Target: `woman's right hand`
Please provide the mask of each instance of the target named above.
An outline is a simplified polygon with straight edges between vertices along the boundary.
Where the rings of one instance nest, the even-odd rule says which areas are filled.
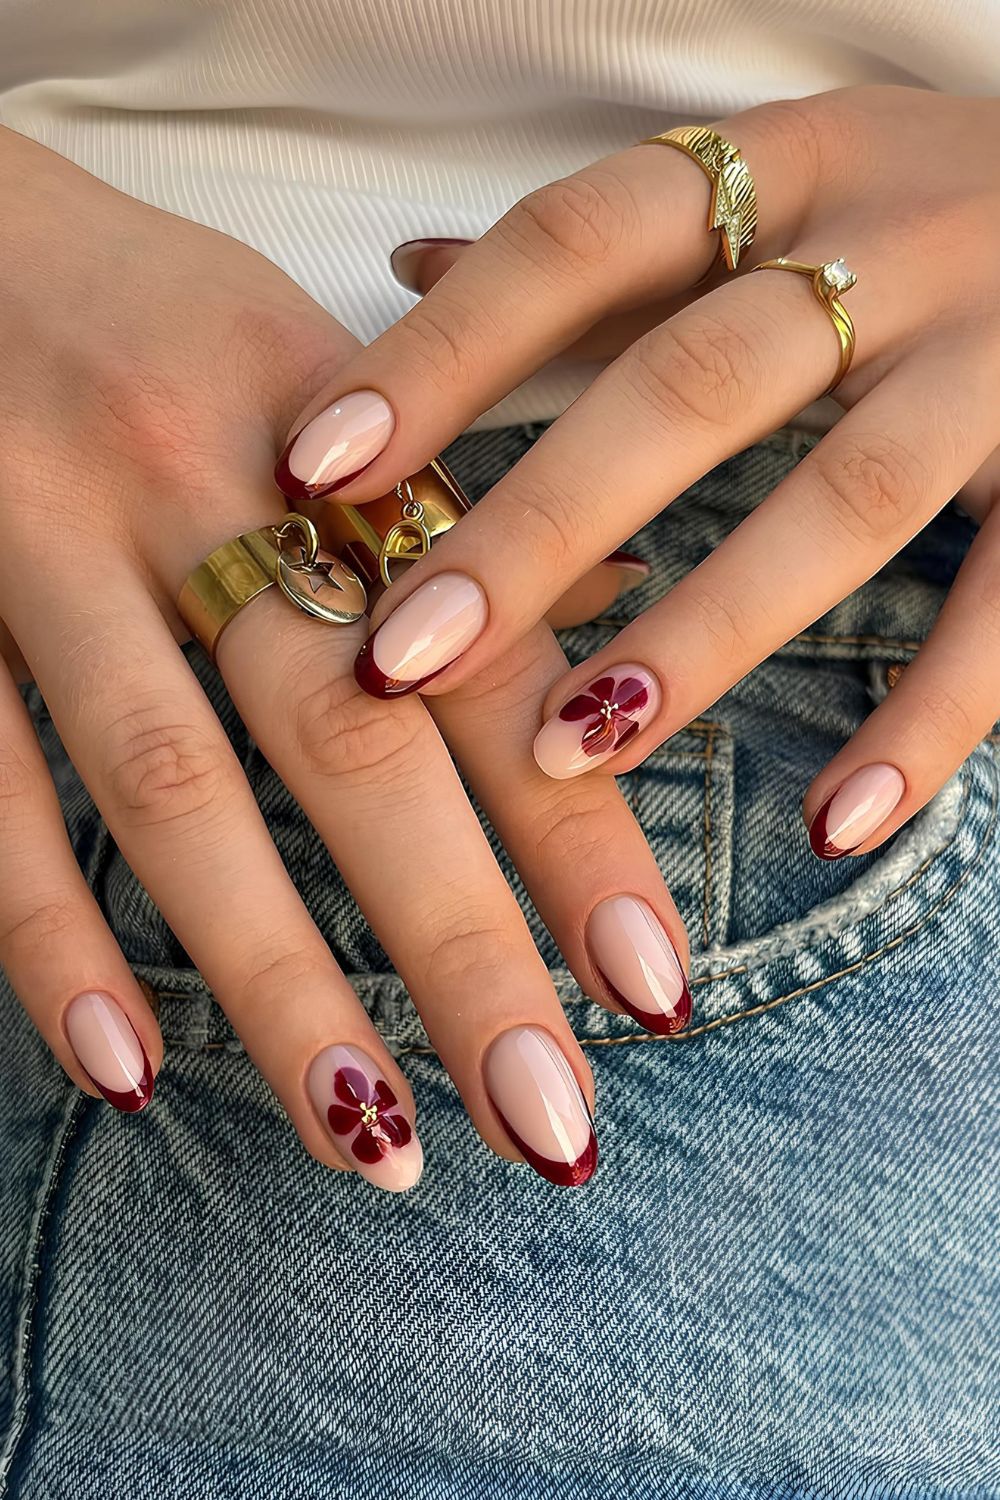
[[[274,266],[240,243],[127,198],[35,144],[0,130],[0,196],[13,210],[0,223],[5,289],[0,329],[0,603],[9,669],[21,660],[40,687],[67,750],[129,863],[202,973],[313,1156],[333,1167],[352,1166],[387,1189],[411,1186],[422,1164],[409,1089],[299,899],[222,728],[179,648],[187,636],[174,604],[187,573],[224,541],[284,516],[270,476],[292,418],[357,349],[356,341]],[[321,835],[408,988],[483,1137],[497,1151],[567,1185],[587,1179],[595,1160],[589,1071],[525,924],[454,771],[447,739],[585,991],[665,1033],[685,1023],[689,1003],[680,962],[684,934],[644,839],[610,779],[554,784],[536,770],[529,751],[542,699],[567,664],[544,626],[431,714],[418,699],[380,704],[356,688],[352,668],[367,622],[329,628],[307,617],[270,589],[240,612],[219,644],[219,670],[250,731]],[[132,1112],[148,1102],[163,1052],[154,1018],[76,865],[36,737],[10,671],[0,667],[0,791],[4,812],[0,889],[0,964],[57,1059],[80,1087]]]

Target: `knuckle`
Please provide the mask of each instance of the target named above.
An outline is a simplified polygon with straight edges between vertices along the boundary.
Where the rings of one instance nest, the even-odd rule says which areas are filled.
[[[593,795],[582,789],[568,788],[547,808],[537,808],[535,841],[538,859],[544,864],[550,864],[558,870],[570,867],[584,870],[599,869],[606,864],[609,844],[614,842],[614,834],[610,832],[607,806],[597,807]]]
[[[825,453],[822,446],[813,454],[814,471],[822,500],[836,523],[844,529],[852,540],[879,542],[896,538],[925,507],[929,481],[927,472],[918,454],[884,434],[864,440],[842,441]]]
[[[75,938],[79,934],[81,923],[80,903],[68,896],[50,895],[26,913],[0,924],[0,947],[9,953],[15,950],[27,954],[50,951],[52,945],[72,934]]]
[[[0,805],[4,810],[5,820],[16,807],[24,805],[37,791],[37,779],[31,768],[12,746],[0,744]]]
[[[761,635],[761,623],[755,602],[743,597],[734,589],[722,589],[697,580],[693,576],[685,602],[699,630],[708,642],[716,658],[726,666],[735,666],[742,662]]]
[[[462,391],[479,381],[495,354],[490,352],[489,323],[481,306],[464,312],[454,307],[442,288],[426,298],[397,325],[393,335],[397,341],[396,355],[403,366],[429,381],[435,387],[455,388]]]
[[[637,341],[628,357],[627,368],[634,390],[661,420],[708,425],[723,424],[758,400],[764,376],[762,341],[751,337],[748,330],[723,317],[689,314],[682,321],[666,325]]]
[[[236,978],[235,987],[239,995],[238,1003],[242,1017],[249,1022],[258,1015],[274,1017],[276,998],[282,1003],[311,983],[324,965],[322,956],[317,950],[289,943],[288,937],[279,934],[273,938],[255,943],[248,954],[246,968]]]
[[[556,256],[577,269],[603,265],[630,236],[635,228],[636,209],[631,194],[625,185],[610,172],[591,171],[545,185],[529,194],[516,205],[505,222],[507,233],[527,246],[532,255]]]
[[[504,972],[513,960],[511,936],[496,920],[496,915],[462,902],[457,894],[430,933],[423,956],[423,968],[427,983],[444,992],[461,991],[471,993],[489,988],[485,978],[491,971]]]
[[[296,746],[304,764],[313,774],[325,778],[345,778],[356,785],[374,783],[385,785],[411,774],[419,758],[417,740],[424,722],[418,705],[384,704],[361,692],[351,678],[342,677],[325,681],[304,691],[294,702],[293,717]]]
[[[935,748],[952,752],[957,744],[970,748],[979,741],[986,728],[981,723],[971,696],[950,688],[939,680],[922,688],[916,705],[915,723],[919,726],[920,739],[925,744],[929,739]]]
[[[587,490],[569,476],[539,468],[523,486],[510,484],[490,499],[495,535],[516,538],[519,556],[543,560],[547,568],[561,564],[565,559],[574,559],[587,544],[588,518],[600,517],[602,509],[601,505],[587,506]]]
[[[212,734],[190,722],[167,703],[132,708],[112,723],[105,745],[106,773],[112,800],[119,814],[132,825],[150,827],[197,818],[217,806],[231,779],[223,748]]]

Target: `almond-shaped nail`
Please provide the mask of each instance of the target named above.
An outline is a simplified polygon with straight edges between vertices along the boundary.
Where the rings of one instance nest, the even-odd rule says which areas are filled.
[[[392,409],[382,396],[372,390],[349,393],[313,418],[298,432],[285,449],[275,468],[275,482],[284,495],[293,501],[324,497],[347,485],[374,461],[387,445],[394,429],[395,419]]]
[[[407,290],[417,294],[423,293],[424,287],[419,274],[421,266],[430,252],[455,247],[465,247],[473,242],[467,238],[423,238],[402,243],[393,250],[390,257],[390,266],[395,279]]]
[[[483,587],[464,574],[442,573],[420,586],[389,615],[368,640],[355,660],[356,682],[371,696],[382,698],[399,696],[419,689],[460,656],[481,634],[488,619],[488,605]]]
[[[639,897],[621,895],[604,900],[592,910],[586,926],[586,944],[593,963],[610,997],[649,1031],[661,1035],[675,1034],[688,1025],[691,1015],[691,997],[684,971],[672,942],[651,906]]]
[[[809,837],[812,850],[821,859],[834,860],[851,853],[872,836],[895,809],[904,794],[906,784],[902,773],[893,765],[880,763],[861,768],[846,779],[815,815],[809,827]]]
[[[123,1113],[135,1113],[145,1108],[153,1096],[154,1079],[151,1067],[140,1040],[121,1006],[107,993],[95,991],[80,993],[68,1006],[65,1016],[65,1031],[76,1058],[91,1080],[108,1102]]]
[[[523,1025],[503,1033],[490,1046],[484,1062],[484,1082],[492,1104],[514,1146],[539,1175],[559,1186],[577,1186],[587,1181],[597,1168],[597,1142],[589,1110],[569,1063],[551,1036],[542,1029]]]
[[[610,669],[568,700],[542,727],[534,741],[534,757],[541,770],[553,779],[569,779],[604,763],[632,740],[659,711],[662,695],[658,680],[646,667],[633,664],[623,664]]]
[[[307,1082],[308,1093],[318,1117],[344,1160],[374,1185],[394,1193],[412,1188],[422,1174],[423,1154],[413,1124],[381,1070],[367,1053],[354,1045],[333,1044],[318,1054],[310,1065]]]

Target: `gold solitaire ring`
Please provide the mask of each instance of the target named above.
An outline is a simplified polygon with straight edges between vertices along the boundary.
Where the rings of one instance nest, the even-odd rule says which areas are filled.
[[[840,345],[840,359],[838,372],[825,393],[829,394],[845,377],[853,360],[856,341],[853,321],[838,298],[856,285],[857,277],[841,258],[817,266],[780,257],[760,263],[754,271],[777,270],[789,271],[810,277],[814,294],[832,321]]]
[[[709,180],[712,188],[708,222],[710,231],[720,231],[720,254],[729,271],[735,270],[742,255],[753,242],[757,225],[757,197],[752,175],[738,147],[707,126],[684,126],[646,139],[640,143],[664,145],[681,151],[695,161]],[[706,276],[714,269],[714,262]]]
[[[178,611],[191,633],[214,659],[221,633],[247,604],[270,587],[277,586],[290,603],[311,616],[329,624],[350,624],[364,616],[368,600],[362,580],[341,560],[320,548],[318,533],[310,518],[291,511],[283,523],[244,533],[216,549],[186,579],[178,599]]]

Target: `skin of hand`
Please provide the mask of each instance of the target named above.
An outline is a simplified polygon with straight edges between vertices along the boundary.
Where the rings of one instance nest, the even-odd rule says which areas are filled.
[[[568,581],[634,533],[702,474],[791,419],[827,388],[838,372],[838,337],[807,278],[778,269],[751,274],[759,263],[779,256],[817,266],[843,259],[858,281],[842,295],[858,331],[854,362],[835,395],[847,412],[774,492],[703,562],[604,649],[549,690],[534,751],[552,778],[627,771],[754,667],[875,574],[957,493],[981,528],[928,639],[893,691],[815,779],[802,804],[813,850],[823,859],[871,851],[928,801],[990,728],[1000,707],[1000,406],[1000,264],[994,252],[1000,188],[1000,103],[894,87],[863,87],[759,107],[716,124],[740,149],[756,180],[758,235],[736,274],[708,273],[719,246],[708,224],[709,180],[682,152],[643,143],[530,194],[475,244],[405,245],[395,259],[397,276],[427,294],[398,324],[356,357],[296,420],[283,464],[294,470],[303,435],[321,427],[330,442],[337,410],[362,390],[388,410],[384,440],[330,488],[318,473],[310,491],[358,505],[415,466],[530,374],[563,352],[622,351],[484,501],[380,600],[357,674],[369,692],[405,653],[408,632],[422,620],[424,590],[476,584],[488,602],[481,629],[456,652],[424,640],[422,693],[441,702],[530,628]]]
[[[387,1190],[411,1187],[422,1168],[411,1091],[308,914],[270,838],[241,767],[180,647],[188,637],[174,604],[186,574],[222,542],[285,516],[273,466],[295,413],[358,351],[358,343],[275,266],[237,241],[129,199],[33,142],[0,130],[0,196],[22,208],[0,223],[6,290],[0,318],[0,614],[0,781],[5,843],[0,868],[0,964],[55,1056],[79,1087],[132,1113],[148,1104],[163,1048],[152,1013],[75,862],[51,780],[15,680],[36,680],[65,746],[123,853],[204,976],[309,1151],[329,1167],[352,1167]],[[536,904],[588,993],[663,1034],[681,1028],[689,1015],[684,932],[644,838],[611,780],[563,789],[538,772],[529,748],[545,691],[567,668],[549,627],[539,623],[432,713],[419,699],[379,703],[359,689],[351,669],[368,625],[323,626],[270,589],[243,609],[221,639],[217,664],[246,726],[317,829],[418,1005],[430,1036],[489,1146],[564,1186],[584,1182],[596,1164],[591,1072],[456,772],[453,753],[520,870]]]

